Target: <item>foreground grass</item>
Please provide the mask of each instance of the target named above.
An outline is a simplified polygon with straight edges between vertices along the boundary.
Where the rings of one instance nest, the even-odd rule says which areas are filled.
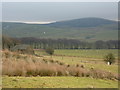
[[[3,88],[116,88],[118,87],[118,83],[117,81],[107,80],[101,79],[97,79],[82,77],[10,77],[4,76],[3,79],[3,83],[2,81]]]

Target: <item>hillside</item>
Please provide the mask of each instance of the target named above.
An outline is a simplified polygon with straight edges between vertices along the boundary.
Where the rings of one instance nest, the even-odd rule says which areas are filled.
[[[61,21],[53,23],[47,24],[48,25],[54,27],[70,27],[74,28],[72,27],[76,28],[80,28],[85,27],[83,28],[90,27],[95,27],[99,26],[112,24],[116,24],[117,22],[110,20],[99,18],[82,18],[80,19],[75,19],[71,20]]]
[[[117,26],[117,22],[109,20],[98,18],[83,18],[81,19],[77,19],[64,21],[41,25],[42,24],[30,24],[11,22],[3,22],[3,34],[14,37],[28,37],[45,38],[54,38],[52,39],[63,38],[75,39],[91,41],[102,40],[116,40],[118,36]]]

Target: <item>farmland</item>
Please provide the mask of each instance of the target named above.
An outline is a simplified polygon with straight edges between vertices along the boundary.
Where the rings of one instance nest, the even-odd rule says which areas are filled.
[[[63,49],[65,50],[55,50],[55,52],[53,56],[52,55],[53,60],[64,62],[64,63],[72,65],[81,64],[85,65],[88,69],[89,68],[94,67],[95,68],[104,70],[113,72],[118,73],[118,65],[114,64],[115,65],[110,65],[104,64],[106,63],[102,60],[104,60],[104,56],[109,53],[113,53],[115,55],[116,59],[116,64],[117,62],[118,54],[118,50],[116,49],[101,49],[95,50],[97,49],[91,50],[67,50]],[[48,53],[45,53],[45,52],[41,50],[39,52],[37,49],[36,54],[43,56],[41,55],[45,56],[43,57],[48,59],[52,57],[46,54]]]
[[[26,65],[23,61],[24,60],[30,63],[30,68],[33,70],[35,67],[31,60],[37,63],[36,65],[40,65],[39,64],[39,62],[43,62],[42,59],[48,61],[46,62],[50,62],[49,65],[52,65],[51,68],[55,68],[59,70],[59,68],[60,68],[64,70],[65,66],[64,68],[65,65],[69,65],[74,68],[75,65],[79,64],[84,66],[86,70],[91,70],[89,69],[93,68],[97,70],[102,70],[106,72],[108,71],[112,73],[117,74],[118,72],[118,68],[117,61],[115,64],[111,65],[107,65],[103,60],[104,55],[105,55],[110,52],[114,54],[117,59],[117,50],[55,50],[55,52],[53,56],[52,57],[49,55],[43,50],[35,50],[35,53],[40,57],[33,56],[29,56],[28,58],[27,54],[25,57],[24,54],[21,58],[21,55],[17,55],[17,56],[19,63],[22,63],[19,65],[17,65],[17,62],[10,62],[14,64],[16,64],[12,67],[17,66],[16,69],[20,70],[19,66],[20,67],[25,64],[25,68],[27,64]],[[25,77],[24,75],[20,76],[11,76],[3,75],[3,88],[21,88],[19,87],[26,88],[47,88],[117,88],[118,86],[118,81],[113,79],[114,80],[107,79],[103,79],[99,78],[100,76],[98,78],[90,77],[77,77],[71,76],[72,74],[69,76],[68,74],[67,76],[63,74],[63,76],[42,76],[42,77],[38,75],[36,76],[31,76]],[[59,66],[60,65],[54,66],[54,62],[60,62],[64,64]],[[41,68],[46,68],[44,70],[49,66],[45,64],[42,65],[46,66]],[[15,59],[15,58],[16,53],[13,58],[8,58],[11,59]],[[14,72],[14,70],[15,68],[12,69],[11,67],[12,72]],[[6,70],[5,68],[4,72],[4,74]],[[7,72],[11,74],[12,74],[11,72]],[[6,65],[9,66],[9,65],[10,64]],[[25,69],[26,68],[22,69],[25,70]],[[65,73],[63,71],[61,72]],[[90,56],[93,55],[95,56]],[[51,70],[53,69],[48,69]],[[75,70],[77,70],[76,68]],[[16,74],[18,74],[17,72]],[[48,73],[47,75],[49,75]],[[96,53],[97,52],[99,53]],[[22,62],[21,60],[22,59]],[[32,72],[31,73],[32,75]],[[90,82],[92,83],[89,83]]]
[[[85,58],[85,57],[88,58],[96,58],[100,59],[98,58],[102,59],[103,59],[103,58],[106,54],[110,53],[110,52],[114,54],[117,59],[118,55],[118,50],[110,49],[96,49],[90,50],[92,49],[88,50],[90,49],[84,50],[85,49],[81,50],[55,50],[55,54],[60,55],[73,56],[77,56]]]

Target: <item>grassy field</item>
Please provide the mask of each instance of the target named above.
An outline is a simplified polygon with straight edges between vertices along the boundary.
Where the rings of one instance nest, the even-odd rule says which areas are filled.
[[[3,77],[3,88],[22,88],[20,87],[25,88],[116,88],[118,87],[118,83],[119,82],[110,80],[96,79],[91,78],[77,77],[5,77],[7,76]]]
[[[95,60],[87,58],[73,57],[66,57],[64,56],[62,60],[62,57],[58,56],[53,56],[53,59],[59,61],[64,62],[64,63],[72,65],[81,64],[88,68],[94,68],[108,71],[115,73],[118,73],[118,65],[114,64],[112,65],[108,65],[103,61],[100,59],[93,59]]]
[[[53,56],[52,56],[52,58],[53,60],[63,62],[63,63],[72,65],[81,64],[88,68],[93,68],[109,71],[114,73],[118,73],[118,65],[116,64],[111,65],[107,65],[103,60],[104,60],[104,56],[108,54],[109,53],[113,53],[117,60],[118,56],[118,50],[108,49],[104,50],[104,49],[102,50],[55,50],[55,52]],[[47,54],[42,50],[38,51],[36,51],[36,54],[43,56],[45,57],[43,58],[50,59],[51,57],[51,56],[50,56]]]
[[[112,53],[114,54],[117,59],[118,52],[117,54],[117,50],[55,50],[55,52],[53,56],[52,57],[49,55],[43,50],[35,50],[36,55],[40,55],[40,57],[32,56],[30,56],[26,58],[23,54],[22,58],[20,55],[19,58],[19,59],[16,60],[15,57],[17,57],[18,58],[18,56],[15,56],[14,54],[13,60],[14,58],[16,62],[12,63],[14,64],[17,64],[12,66],[15,66],[10,70],[14,70],[14,67],[18,67],[15,69],[21,70],[21,66],[29,66],[28,68],[30,68],[34,70],[36,66],[37,64],[36,62],[34,65],[33,61],[43,63],[42,59],[43,60],[46,60],[50,63],[47,65],[52,65],[51,68],[54,64],[52,62],[52,64],[49,62],[50,60],[62,62],[66,65],[74,66],[78,64],[81,65],[82,65],[86,68],[84,69],[89,69],[93,68],[95,69],[109,71],[112,73],[117,74],[118,72],[118,67],[117,63],[116,63],[112,65],[107,65],[103,60],[104,55],[105,55],[111,52]],[[82,77],[64,76],[43,76],[34,76],[36,77],[31,76],[27,77],[23,76],[11,76],[9,77],[5,75],[2,80],[3,84],[3,88],[117,88],[118,86],[118,81],[116,80],[101,79],[89,77]],[[29,64],[26,63],[22,61],[20,62],[23,64],[18,64],[17,62],[18,61],[22,59],[26,59],[24,60],[29,61]],[[7,65],[8,66],[12,65],[11,61],[9,61]],[[3,58],[7,61],[8,61],[7,58]],[[25,69],[26,68],[22,68],[24,71]],[[46,64],[44,65],[46,69]],[[39,66],[39,65],[37,66],[38,68]],[[31,59],[29,58],[31,57]],[[5,70],[7,70],[6,68]],[[10,73],[12,73],[11,71]],[[63,66],[64,68],[64,65]]]
[[[72,56],[77,56],[87,58],[94,58],[94,59],[98,58],[103,59],[105,55],[107,55],[109,53],[113,53],[117,59],[118,55],[118,50],[108,49],[99,49],[101,50],[97,49],[99,50],[95,49],[91,50],[92,49],[88,50],[55,50],[55,54],[57,55],[61,55]]]
[[[58,55],[63,56],[61,55],[66,56],[75,56],[79,57],[83,58],[81,57],[86,58],[92,58],[97,59],[95,58],[99,59],[97,58],[102,59],[103,59],[105,55],[107,55],[109,53],[113,53],[116,58],[118,58],[118,50],[116,49],[85,49],[87,50],[83,49],[77,50],[76,48],[75,50],[69,49],[59,49],[61,50],[57,49],[56,49],[54,53],[54,55]],[[43,50],[35,50],[35,53],[39,55],[49,55]]]

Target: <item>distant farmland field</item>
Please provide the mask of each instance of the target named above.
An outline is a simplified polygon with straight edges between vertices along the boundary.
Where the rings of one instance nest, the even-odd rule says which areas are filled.
[[[82,57],[86,58],[84,57],[89,58],[96,58],[103,59],[105,55],[109,53],[113,53],[117,59],[118,57],[118,50],[116,49],[96,49],[90,50],[92,49],[88,50],[89,49],[85,50],[86,49],[82,50],[55,50],[55,54],[58,55],[72,56],[77,56]]]

